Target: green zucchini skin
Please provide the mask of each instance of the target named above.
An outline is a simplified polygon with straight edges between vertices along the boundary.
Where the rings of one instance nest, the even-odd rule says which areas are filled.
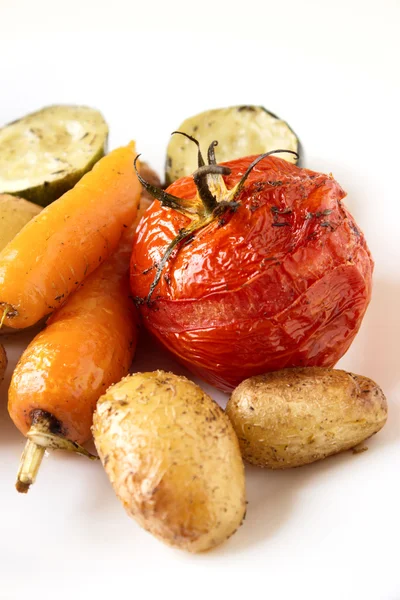
[[[44,207],[56,200],[75,185],[82,177],[87,172],[91,170],[98,160],[99,160],[106,154],[106,148],[104,148],[95,155],[91,161],[87,164],[85,168],[79,171],[75,171],[70,173],[62,179],[51,181],[44,181],[43,184],[17,192],[7,192],[11,195],[23,198]]]
[[[254,154],[260,154],[276,149],[285,148],[299,153],[299,159],[290,154],[279,154],[280,158],[296,163],[301,160],[302,150],[301,144],[297,135],[289,125],[275,114],[261,106],[241,105],[206,111],[189,118],[184,121],[177,130],[190,135],[198,140],[204,156],[210,143],[214,140],[218,140],[218,146],[215,151],[216,157],[218,163]],[[167,185],[180,178],[192,174],[197,167],[197,148],[190,140],[178,135],[173,135],[168,145],[165,168],[165,177]]]
[[[87,171],[91,170],[94,165],[107,152],[108,126],[100,112],[95,109],[84,106],[64,105],[52,105],[44,108],[10,123],[0,130],[0,192],[18,196],[42,206],[48,205],[74,186]]]

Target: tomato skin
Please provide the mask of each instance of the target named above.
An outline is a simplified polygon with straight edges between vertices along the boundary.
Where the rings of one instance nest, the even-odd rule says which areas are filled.
[[[333,366],[347,350],[359,328],[370,299],[373,262],[363,236],[342,203],[345,193],[333,177],[300,168],[271,155],[259,163],[251,173],[239,197],[240,205],[236,212],[227,211],[224,215],[196,233],[189,243],[181,245],[168,262],[150,303],[141,303],[140,310],[146,327],[184,364],[193,372],[222,390],[229,391],[249,376],[286,367],[303,366]],[[135,297],[146,298],[155,274],[153,264],[159,262],[167,246],[182,228],[189,224],[188,218],[173,210],[163,207],[156,200],[145,214],[136,233],[131,263],[131,288]],[[225,163],[233,171],[224,179],[228,190],[237,183],[254,156]],[[191,177],[176,181],[167,189],[169,193],[182,198],[193,198],[197,190]]]

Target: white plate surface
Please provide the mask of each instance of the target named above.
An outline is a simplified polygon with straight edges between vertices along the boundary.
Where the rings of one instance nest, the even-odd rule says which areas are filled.
[[[142,154],[161,173],[169,134],[187,116],[208,108],[239,103],[263,104],[289,122],[301,138],[309,168],[332,173],[348,192],[347,203],[365,234],[376,262],[373,298],[359,335],[339,366],[374,378],[383,388],[390,404],[389,420],[384,430],[368,442],[369,451],[358,455],[347,453],[307,467],[285,472],[270,472],[247,467],[248,514],[244,526],[224,545],[209,553],[195,557],[166,547],[130,521],[116,499],[100,464],[56,452],[46,458],[36,484],[26,497],[16,494],[13,484],[24,441],[8,417],[6,407],[7,385],[17,358],[29,340],[28,333],[4,339],[10,362],[5,380],[0,389],[0,599],[154,598],[163,595],[176,598],[243,596],[276,600],[399,600],[400,480],[400,285],[399,112],[398,25],[400,14],[398,1],[279,2],[227,3],[151,3],[138,7],[136,2],[9,2],[0,2],[0,125],[44,105],[54,103],[83,103],[101,108],[109,123],[111,148],[135,138]],[[135,369],[167,368],[183,374],[184,370],[146,341],[137,350]],[[225,403],[225,395],[206,387],[217,401]]]

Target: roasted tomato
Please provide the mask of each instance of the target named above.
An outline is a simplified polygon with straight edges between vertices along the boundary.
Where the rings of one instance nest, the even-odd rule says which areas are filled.
[[[131,266],[131,287],[147,329],[191,371],[222,390],[229,391],[250,376],[286,367],[309,366],[332,367],[347,350],[359,328],[370,299],[373,263],[363,235],[342,202],[345,192],[331,176],[300,168],[275,156],[248,157],[217,165],[210,146],[209,165],[205,165],[199,151],[199,168],[193,175],[176,181],[165,192],[150,189],[158,198],[146,212],[139,225],[135,238]]]

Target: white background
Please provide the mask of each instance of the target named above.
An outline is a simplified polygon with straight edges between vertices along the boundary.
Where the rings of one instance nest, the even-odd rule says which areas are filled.
[[[400,334],[399,61],[400,1],[314,1],[180,2],[173,0],[163,2],[0,0],[0,125],[49,103],[84,103],[101,108],[111,127],[110,148],[136,138],[140,151],[161,173],[168,136],[184,118],[204,109],[239,103],[262,104],[288,121],[302,139],[307,167],[332,173],[348,192],[348,204],[367,238],[376,262],[373,298],[360,333],[340,365],[378,380],[389,398],[390,412],[386,429],[368,443],[369,451],[356,456],[348,453],[308,467],[287,472],[270,472],[247,468],[248,515],[243,527],[224,545],[210,553],[194,556],[167,548],[142,530],[124,514],[99,464],[55,453],[45,460],[37,482],[27,496],[20,496],[12,489],[23,439],[9,420],[6,409],[7,380],[0,390],[0,600],[108,598],[220,598],[242,596],[275,600],[400,600],[399,540],[400,536],[400,404],[399,347]],[[138,349],[136,369],[163,367],[182,372],[168,357],[157,355],[148,341]],[[6,340],[11,368],[28,337]],[[223,395],[210,392],[223,403]]]

